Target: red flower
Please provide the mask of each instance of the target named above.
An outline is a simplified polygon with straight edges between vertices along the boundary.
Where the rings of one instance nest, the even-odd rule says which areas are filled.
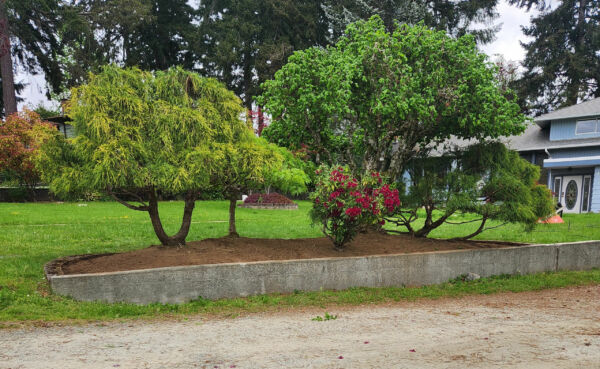
[[[356,217],[361,214],[361,209],[357,207],[354,207],[346,209],[345,213],[352,218]]]

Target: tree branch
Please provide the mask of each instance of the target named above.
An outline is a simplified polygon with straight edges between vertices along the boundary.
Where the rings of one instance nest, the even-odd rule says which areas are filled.
[[[111,190],[107,189],[107,193],[114,199],[121,204],[125,206],[130,209],[140,211],[147,211],[149,210],[149,206],[143,203],[141,204],[143,205],[137,206],[133,205],[120,198],[114,193]]]

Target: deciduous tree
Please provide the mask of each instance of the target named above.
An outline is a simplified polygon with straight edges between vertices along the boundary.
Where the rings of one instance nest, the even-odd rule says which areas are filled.
[[[35,186],[40,182],[40,173],[35,167],[35,156],[40,143],[45,139],[51,136],[53,131],[57,131],[51,125],[43,121],[36,112],[25,110],[19,113],[15,113],[7,117],[4,121],[0,121],[0,172],[5,174],[12,178],[16,179],[19,185],[26,187],[29,191],[31,198],[35,200]]]
[[[263,132],[270,141],[294,150],[307,147],[316,163],[348,163],[354,170],[388,172],[395,178],[402,174],[406,163],[413,157],[431,150],[432,143],[441,142],[452,136],[468,139],[482,139],[521,133],[524,128],[524,118],[510,91],[504,88],[496,78],[497,68],[478,50],[472,35],[451,38],[444,32],[431,30],[423,25],[413,26],[403,25],[392,33],[387,32],[381,19],[376,16],[367,21],[360,21],[350,25],[334,47],[309,49],[295,53],[273,79],[264,83],[264,93],[258,100],[273,117],[273,123]]]

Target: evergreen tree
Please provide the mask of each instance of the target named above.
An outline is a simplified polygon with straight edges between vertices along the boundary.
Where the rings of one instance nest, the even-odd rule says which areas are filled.
[[[326,43],[326,26],[321,22],[322,12],[318,2],[313,0],[264,0],[260,1],[246,0],[235,1],[229,0],[212,0],[201,3],[199,10],[203,20],[199,32],[202,37],[198,44],[202,67],[206,74],[217,77],[223,81],[242,98],[247,109],[252,109],[253,97],[260,92],[260,83],[271,78],[293,52],[315,45]]]
[[[16,90],[22,88],[22,84],[17,83],[15,90],[14,74],[15,62],[27,72],[34,74],[40,71],[44,72],[48,85],[53,92],[59,90],[63,76],[58,60],[61,48],[58,36],[58,31],[63,25],[68,16],[67,7],[61,0],[0,0],[0,71],[2,78],[2,107],[8,115],[17,111],[17,103]]]
[[[184,0],[83,0],[72,2],[79,18],[72,21],[69,27],[65,27],[62,33],[64,40],[67,57],[62,59],[62,65],[68,77],[64,87],[72,87],[85,82],[89,71],[96,72],[106,63],[116,63],[123,66],[136,66],[152,70],[163,70],[173,66],[181,66],[187,69],[192,69],[196,59],[192,52],[191,41],[196,35],[196,11]]]
[[[437,0],[430,1],[418,0],[344,0],[340,1],[326,0],[322,5],[330,32],[330,38],[333,42],[341,35],[348,24],[361,19],[367,19],[373,15],[379,15],[382,19],[388,32],[392,32],[396,22],[405,23],[412,25],[422,21],[428,26],[445,31],[457,38],[467,33],[473,34],[479,43],[487,43],[493,40],[494,36],[498,29],[495,25],[487,28],[472,28],[473,23],[487,24],[498,16],[495,10],[498,0],[461,0],[457,1]]]
[[[542,12],[532,20],[531,26],[523,28],[525,35],[532,37],[532,41],[522,44],[526,51],[526,56],[523,64],[525,71],[518,84],[520,95],[527,100],[527,109],[537,113],[543,113],[564,106],[572,105],[587,99],[600,96],[600,0],[563,0],[552,10],[544,0],[511,0],[511,3],[527,9],[535,6]]]

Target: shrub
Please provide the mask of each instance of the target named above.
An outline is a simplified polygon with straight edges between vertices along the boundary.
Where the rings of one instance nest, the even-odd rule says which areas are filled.
[[[19,186],[26,188],[27,193],[21,190],[15,190],[25,199],[28,193],[31,198],[35,199],[35,187],[40,181],[40,173],[35,167],[34,159],[37,153],[40,142],[49,137],[56,131],[49,123],[42,121],[38,114],[32,111],[24,110],[22,112],[13,114],[7,117],[5,121],[0,121],[0,172],[3,176],[11,178],[16,181]]]
[[[329,168],[325,167],[317,170],[316,191],[312,194],[313,206],[310,215],[313,223],[320,225],[324,234],[333,241],[335,248],[341,251],[347,242],[351,241],[360,230],[371,225],[384,224],[383,217],[395,213],[400,205],[398,189],[392,189],[389,184],[385,183],[379,173],[375,172],[365,175],[361,178],[353,176],[346,167]]]

